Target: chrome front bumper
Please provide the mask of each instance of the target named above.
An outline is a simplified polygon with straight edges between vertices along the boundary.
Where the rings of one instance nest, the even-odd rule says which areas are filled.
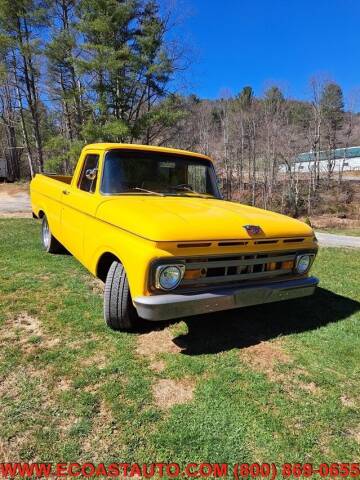
[[[312,295],[319,282],[316,277],[307,277],[303,278],[283,281],[279,282],[259,284],[251,286],[223,288],[207,292],[199,293],[164,294],[160,295],[136,297],[133,302],[139,316],[147,320],[159,321],[230,309],[250,306],[308,296]]]

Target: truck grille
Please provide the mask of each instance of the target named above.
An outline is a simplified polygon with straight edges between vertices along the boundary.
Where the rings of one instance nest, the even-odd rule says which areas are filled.
[[[212,285],[255,280],[280,276],[292,273],[296,256],[299,252],[272,252],[274,253],[250,254],[231,256],[213,256],[206,258],[202,257],[185,259],[185,264],[186,268],[184,277],[179,288],[200,285]]]

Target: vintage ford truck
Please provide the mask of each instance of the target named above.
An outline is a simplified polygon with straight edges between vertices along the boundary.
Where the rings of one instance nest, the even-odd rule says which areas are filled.
[[[30,185],[33,216],[42,219],[42,241],[45,252],[56,253],[65,248],[72,254],[94,275],[104,282],[104,318],[110,328],[124,330],[136,329],[142,320],[163,320],[313,295],[318,279],[308,274],[317,252],[317,240],[311,227],[297,220],[269,211],[223,200],[219,192],[214,166],[207,156],[186,151],[149,146],[103,143],[87,145],[82,152],[72,177],[46,174],[37,174]]]

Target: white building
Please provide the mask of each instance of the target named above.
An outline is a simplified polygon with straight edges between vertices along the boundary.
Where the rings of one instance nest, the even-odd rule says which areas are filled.
[[[332,171],[337,172],[342,170],[346,172],[360,170],[360,146],[357,147],[341,148],[330,151],[320,151],[319,165],[320,171],[321,172],[325,173],[329,171],[329,166]],[[315,154],[311,152],[301,154],[296,157],[292,166],[294,172],[304,173],[309,172],[314,168],[315,160]],[[287,165],[281,165],[279,170],[281,172],[285,172],[289,169]]]

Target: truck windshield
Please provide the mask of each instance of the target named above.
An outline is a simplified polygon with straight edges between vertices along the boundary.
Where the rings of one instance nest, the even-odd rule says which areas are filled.
[[[184,155],[150,152],[119,150],[109,150],[105,156],[101,187],[101,193],[106,194],[163,195],[215,197],[220,198],[214,169],[212,163],[206,160],[201,160]]]

